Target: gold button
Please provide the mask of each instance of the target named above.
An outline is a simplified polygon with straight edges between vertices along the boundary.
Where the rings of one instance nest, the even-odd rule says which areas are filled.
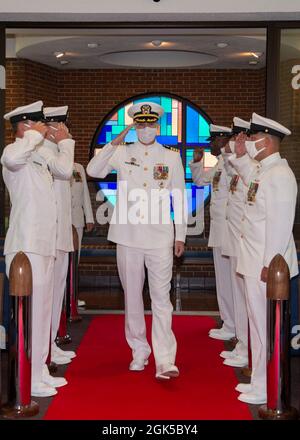
[[[242,236],[241,234],[241,238],[244,238],[243,234]]]
[[[144,183],[143,186],[146,187],[147,185],[147,183]]]
[[[144,170],[147,171],[149,169],[146,167],[144,167]]]
[[[149,155],[148,154],[148,152],[145,152],[145,156]]]

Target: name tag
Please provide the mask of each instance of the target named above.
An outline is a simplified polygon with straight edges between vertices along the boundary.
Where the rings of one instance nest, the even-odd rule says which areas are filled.
[[[153,176],[154,180],[167,180],[169,175],[169,167],[163,164],[158,164],[153,167]]]

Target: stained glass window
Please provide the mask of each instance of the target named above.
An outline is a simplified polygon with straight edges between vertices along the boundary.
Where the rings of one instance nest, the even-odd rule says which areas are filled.
[[[210,153],[209,142],[208,142],[210,118],[198,107],[192,103],[180,97],[168,94],[154,95],[149,94],[147,95],[139,96],[122,103],[100,122],[93,141],[91,155],[97,154],[101,148],[112,140],[128,126],[132,123],[132,119],[127,114],[128,108],[133,104],[147,100],[148,101],[160,104],[164,109],[164,114],[160,120],[159,134],[157,138],[158,143],[175,146],[180,149],[183,163],[185,169],[186,187],[192,190],[193,195],[195,191],[195,186],[192,182],[192,178],[189,163],[192,159],[193,155],[193,151],[195,147],[205,147],[204,166],[209,168],[215,165],[216,160]],[[116,174],[112,173],[104,182],[99,182],[99,186],[112,204],[116,201],[112,191],[115,191]],[[133,142],[137,141],[136,131],[133,127],[127,134],[124,142]],[[208,186],[204,188],[204,201],[208,200],[210,192],[210,188]],[[196,208],[195,204],[196,202],[193,197],[193,209]]]

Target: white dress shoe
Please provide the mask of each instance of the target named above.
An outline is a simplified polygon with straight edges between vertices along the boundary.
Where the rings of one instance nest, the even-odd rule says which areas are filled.
[[[39,382],[37,383],[33,383],[31,387],[31,395],[35,397],[49,397],[53,396],[57,394],[57,390],[54,387],[47,385],[43,382]]]
[[[235,390],[241,393],[247,393],[251,392],[252,387],[251,384],[241,383],[239,383],[235,388]]]
[[[224,360],[223,364],[228,366],[237,367],[244,367],[248,365],[248,360],[249,359],[238,356],[235,356],[235,357],[227,359]]]
[[[235,335],[234,333],[230,333],[221,329],[216,329],[215,331],[211,331],[208,336],[214,339],[223,340],[230,340],[235,337]]]
[[[140,371],[144,370],[145,366],[148,365],[148,361],[147,359],[139,358],[137,359],[133,359],[130,364],[129,366],[129,370],[132,371]]]
[[[57,364],[58,365],[65,365],[71,363],[71,359],[69,357],[63,356],[57,354],[52,352],[51,355],[51,362],[53,362]]]
[[[220,357],[222,357],[224,359],[231,359],[235,357],[236,357],[236,353],[235,350],[231,350],[233,351],[223,351],[220,353]]]
[[[262,394],[258,394],[254,392],[249,392],[247,393],[243,393],[238,396],[238,400],[250,404],[265,404],[267,401],[267,396]]]
[[[73,351],[71,351],[63,350],[54,343],[51,348],[52,352],[58,355],[59,356],[64,356],[68,358],[72,359],[76,357],[76,353]]]
[[[42,378],[43,383],[44,383],[49,386],[56,388],[58,388],[67,385],[67,383],[68,383],[66,379],[62,377],[54,377],[49,374],[49,371],[47,365],[44,365],[43,367]]]
[[[169,364],[165,365],[162,365],[157,367],[156,376],[157,379],[167,380],[171,378],[174,378],[179,376],[179,372],[178,368],[175,365]]]
[[[78,299],[77,303],[78,307],[85,307],[86,306],[86,302],[82,300],[80,300]]]

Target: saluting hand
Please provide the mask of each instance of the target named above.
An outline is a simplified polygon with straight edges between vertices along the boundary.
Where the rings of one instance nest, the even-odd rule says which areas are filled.
[[[193,156],[193,162],[195,162],[196,163],[201,161],[204,155],[204,150],[205,149],[201,148],[198,147],[194,149]]]
[[[121,144],[124,140],[127,134],[132,127],[136,127],[134,126],[137,124],[133,123],[129,125],[115,138],[115,139],[111,141],[111,143],[113,146],[117,146]]]
[[[44,123],[39,121],[39,122],[34,123],[31,125],[29,126],[31,127],[26,129],[30,130],[34,130],[38,132],[39,132],[44,138],[47,132],[47,127]]]
[[[235,141],[235,151],[237,158],[244,156],[246,153],[245,141],[247,140],[247,136],[243,132],[239,133]]]
[[[174,253],[176,257],[180,257],[182,256],[184,252],[185,246],[184,242],[180,241],[175,241],[175,246]]]
[[[72,137],[66,125],[62,123],[61,122],[58,126],[58,128],[56,132],[55,130],[53,134],[56,142],[57,143],[63,140],[68,139],[72,139]]]

